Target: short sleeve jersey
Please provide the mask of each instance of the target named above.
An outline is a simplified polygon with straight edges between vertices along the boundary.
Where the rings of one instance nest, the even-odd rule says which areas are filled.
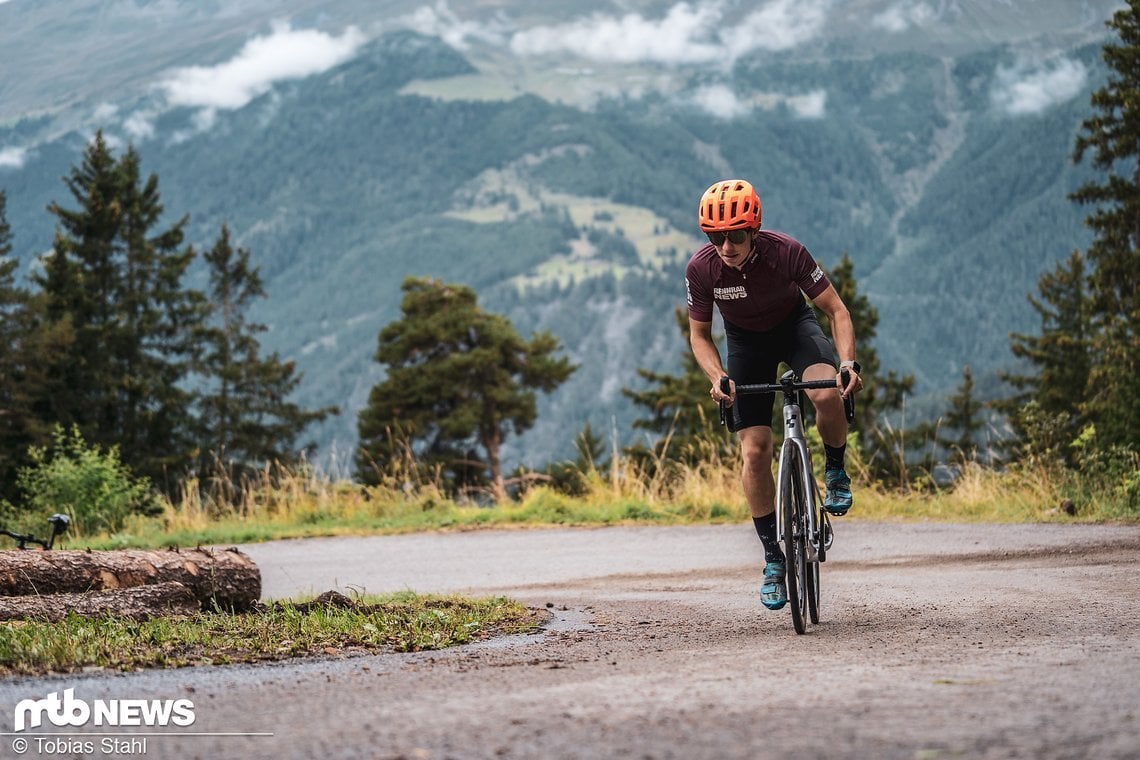
[[[827,289],[831,282],[804,246],[793,238],[780,232],[760,230],[750,257],[739,270],[725,264],[710,243],[694,253],[686,267],[687,300],[689,316],[698,322],[711,322],[714,301],[725,322],[747,330],[768,331],[777,326],[801,304],[804,296],[813,299]]]

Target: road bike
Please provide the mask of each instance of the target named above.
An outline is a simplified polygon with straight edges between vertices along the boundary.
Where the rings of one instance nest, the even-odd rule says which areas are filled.
[[[68,515],[58,513],[49,518],[48,522],[51,526],[51,533],[48,539],[41,539],[31,534],[21,534],[4,529],[0,529],[0,533],[10,537],[17,542],[17,548],[22,550],[27,549],[29,543],[40,545],[45,551],[53,548],[56,537],[66,531],[70,524],[70,519]]]
[[[783,543],[786,561],[786,582],[788,599],[796,634],[805,634],[807,621],[818,625],[820,602],[820,568],[833,544],[834,535],[828,514],[823,509],[818,485],[813,472],[811,455],[804,431],[801,398],[803,390],[837,388],[837,380],[800,381],[793,371],[787,371],[775,384],[754,384],[736,385],[736,394],[783,394],[783,440],[780,451],[777,478],[777,534]],[[855,412],[854,393],[844,399],[845,414],[849,423],[854,422]],[[721,408],[721,422],[730,426],[731,414],[722,401]],[[726,377],[721,379],[721,391],[728,395],[731,388]],[[846,385],[848,372],[841,372],[841,382]]]

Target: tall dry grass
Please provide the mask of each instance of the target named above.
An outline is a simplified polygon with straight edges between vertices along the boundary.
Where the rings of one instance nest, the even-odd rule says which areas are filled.
[[[278,538],[490,527],[648,523],[670,524],[747,521],[749,514],[740,486],[740,455],[726,455],[711,448],[689,464],[616,455],[602,468],[590,467],[581,472],[572,494],[555,488],[543,477],[523,478],[506,503],[488,503],[484,495],[466,496],[447,493],[437,475],[414,475],[409,469],[392,473],[374,487],[330,477],[308,464],[296,468],[268,467],[236,484],[186,482],[180,500],[168,502],[158,518],[133,517],[124,531],[113,536],[70,537],[71,544],[98,547],[242,543]],[[976,462],[964,464],[951,485],[923,489],[889,490],[868,480],[868,470],[853,447],[849,447],[848,467],[855,481],[855,507],[848,519],[915,521],[976,521],[1015,522],[1120,519],[1121,513],[1109,496],[1077,487],[1071,474],[1038,464],[999,471]]]

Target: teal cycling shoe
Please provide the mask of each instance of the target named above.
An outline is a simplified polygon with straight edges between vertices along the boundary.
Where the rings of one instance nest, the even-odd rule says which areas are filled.
[[[766,564],[764,571],[764,582],[761,588],[761,600],[765,607],[771,610],[779,610],[787,603],[787,595],[785,587],[785,579],[786,567],[784,561],[771,561]]]
[[[828,469],[825,474],[826,496],[822,505],[825,510],[832,515],[839,516],[846,514],[853,504],[853,499],[850,487],[850,480],[844,469]]]

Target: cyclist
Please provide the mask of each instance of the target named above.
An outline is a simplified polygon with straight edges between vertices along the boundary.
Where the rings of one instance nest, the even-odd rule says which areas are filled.
[[[740,440],[744,462],[742,484],[754,524],[765,551],[765,568],[760,600],[768,609],[781,609],[786,602],[785,559],[778,542],[775,509],[775,485],[771,467],[773,455],[773,395],[735,396],[735,384],[774,383],[779,362],[784,361],[804,380],[838,379],[835,357],[838,346],[839,367],[850,371],[844,388],[805,391],[813,405],[826,456],[824,509],[834,515],[844,515],[852,506],[852,495],[844,464],[847,428],[842,398],[863,388],[855,355],[855,335],[850,313],[828,278],[802,244],[786,234],[761,229],[762,209],[758,194],[751,183],[738,179],[714,183],[700,198],[699,225],[711,241],[693,254],[685,269],[691,343],[694,358],[711,382],[710,396],[731,406],[732,426]],[[727,373],[712,337],[712,311],[714,302],[722,315],[727,339]],[[826,338],[806,297],[827,315],[835,345]],[[721,393],[720,378],[731,377],[729,394]]]

